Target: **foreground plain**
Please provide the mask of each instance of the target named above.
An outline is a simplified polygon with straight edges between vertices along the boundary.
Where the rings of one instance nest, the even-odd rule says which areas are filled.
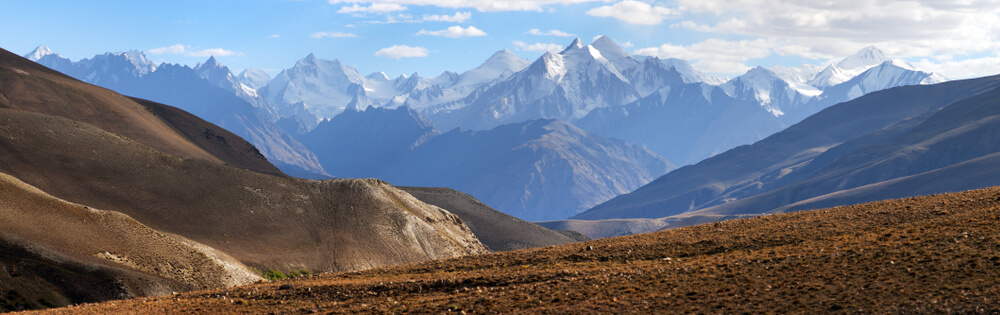
[[[113,313],[199,313],[203,314],[250,313],[445,313],[675,313],[690,312],[725,313],[744,312],[809,313],[844,312],[883,313],[974,312],[997,313],[1000,306],[1000,187],[981,190],[885,201],[819,210],[741,219],[639,235],[544,248],[472,256],[351,273],[329,273],[282,282],[262,283],[223,290],[198,291],[170,296],[107,302],[50,310],[54,313],[108,314]]]

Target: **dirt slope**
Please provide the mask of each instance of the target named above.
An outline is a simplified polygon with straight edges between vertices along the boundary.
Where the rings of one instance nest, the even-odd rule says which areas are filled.
[[[228,255],[181,237],[165,234],[149,228],[121,213],[99,210],[57,199],[6,174],[0,173],[0,243],[4,244],[4,255],[0,255],[0,278],[10,278],[0,282],[0,291],[24,299],[23,304],[12,301],[0,302],[0,310],[65,305],[69,303],[92,302],[113,298],[163,294],[194,289],[215,288],[246,284],[261,278]],[[29,281],[16,269],[45,270],[38,266],[52,266],[50,270],[41,273],[42,278]],[[59,283],[60,278],[74,279],[75,289]],[[78,278],[99,278],[110,285],[95,284]],[[26,263],[32,256],[35,261]]]
[[[121,212],[157,230],[181,235],[220,250],[255,268],[286,270],[302,267],[314,271],[355,270],[484,252],[485,248],[455,215],[419,201],[406,193],[378,180],[345,179],[317,181],[262,174],[201,159],[181,158],[156,151],[121,136],[109,133],[89,125],[57,117],[0,108],[0,170],[59,198],[103,209]]]
[[[443,208],[460,217],[463,221],[480,240],[485,246],[494,251],[504,251],[573,243],[578,241],[563,234],[500,212],[479,201],[470,195],[449,188],[398,187],[424,202]]]
[[[974,191],[886,201],[852,206],[734,220],[653,233],[537,249],[472,256],[362,272],[326,274],[292,281],[189,293],[167,298],[139,299],[54,310],[50,313],[95,314],[132,312],[148,314],[169,313],[220,314],[255,313],[297,314],[319,312],[350,313],[546,313],[813,313],[1000,313],[1000,216],[1000,187]]]
[[[2,49],[0,49],[0,108],[18,109],[62,117],[93,125],[106,131],[122,135],[159,151],[182,157],[190,157],[225,163],[238,167],[274,174],[280,174],[279,170],[272,165],[251,145],[236,135],[192,115],[169,106],[147,101],[138,102],[109,90],[84,83]]]

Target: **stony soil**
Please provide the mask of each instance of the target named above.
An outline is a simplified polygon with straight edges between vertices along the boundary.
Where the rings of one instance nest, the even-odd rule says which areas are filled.
[[[309,313],[672,313],[952,313],[1000,313],[1000,187],[974,191],[886,201],[861,205],[728,221],[661,232],[536,249],[473,256],[353,273],[331,273],[281,282],[255,284],[226,290],[200,291],[164,297],[109,302],[51,310],[56,313],[193,313],[197,314],[260,313],[296,314]]]

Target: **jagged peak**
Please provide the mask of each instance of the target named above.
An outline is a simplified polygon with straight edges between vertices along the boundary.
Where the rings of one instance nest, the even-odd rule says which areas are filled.
[[[38,45],[34,50],[23,56],[25,58],[34,61],[40,60],[44,56],[56,54],[47,47],[43,45]]]
[[[580,38],[576,38],[573,42],[564,49],[560,54],[565,53],[574,49],[581,49],[585,46]]]
[[[874,46],[870,45],[863,48],[854,54],[843,59],[836,64],[837,67],[844,69],[855,69],[865,67],[871,67],[876,66],[890,60],[884,54],[881,50]]]

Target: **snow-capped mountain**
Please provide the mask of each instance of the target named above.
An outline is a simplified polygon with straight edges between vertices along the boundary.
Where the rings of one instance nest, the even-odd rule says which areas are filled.
[[[826,73],[856,73],[845,81],[821,89],[807,83],[824,74],[817,66],[755,68],[718,86],[722,95],[718,95],[706,83],[699,87],[687,86],[683,75],[665,75],[662,68],[648,58],[628,74],[639,92],[654,90],[652,94],[634,103],[596,110],[584,118],[573,122],[588,131],[642,145],[680,165],[696,162],[739,145],[752,143],[795,123],[829,106],[856,98],[867,93],[898,86],[941,82],[945,79],[935,74],[914,70],[903,62],[890,60],[871,66],[869,64],[886,58],[875,47],[869,47],[825,69]],[[674,67],[674,74],[681,67]]]
[[[43,45],[39,45],[35,49],[22,57],[36,62],[46,56],[51,55],[55,55],[61,57],[53,52],[47,47]]]
[[[445,82],[422,89],[410,91],[405,100],[404,105],[428,113],[455,108],[456,102],[468,96],[476,90],[489,85],[498,80],[502,80],[529,66],[531,62],[517,56],[505,49],[494,54],[478,67],[460,74],[449,83]],[[457,107],[464,106],[464,103],[458,102]]]
[[[54,54],[49,54],[39,59],[38,63],[83,81],[116,91],[122,94],[145,99],[177,107],[237,134],[256,146],[267,159],[286,173],[302,176],[326,175],[313,153],[275,125],[275,116],[254,106],[227,89],[222,88],[205,79],[191,67],[169,64],[162,64],[158,66],[147,60],[141,52],[130,51],[123,53],[105,53],[92,58],[73,62]],[[228,70],[212,58],[207,63],[198,66],[210,77],[224,77]]]
[[[801,83],[787,81],[780,77],[773,71],[760,67],[755,67],[744,74],[725,83],[720,86],[726,93],[738,99],[753,100],[757,102],[776,117],[784,115],[785,111],[789,111],[799,104],[805,103],[822,92],[814,87]]]
[[[808,84],[807,82],[816,76],[823,68],[819,66],[811,64],[805,64],[798,67],[789,67],[778,65],[767,68],[780,78],[788,82],[793,83]]]
[[[588,207],[628,191],[673,168],[662,158],[641,147],[591,134],[562,121],[537,120],[501,126],[487,131],[469,131],[455,130],[442,134],[435,129],[433,123],[417,111],[404,106],[394,109],[373,107],[363,111],[347,110],[302,136],[302,142],[314,150],[326,169],[335,176],[380,178],[397,185],[449,187],[469,193],[501,211],[529,220],[563,219]]]
[[[238,81],[255,90],[259,89],[267,84],[271,79],[267,72],[262,69],[252,68],[245,69],[236,77]]]
[[[318,58],[313,53],[300,60],[291,68],[282,71],[258,91],[264,98],[281,113],[285,107],[298,103],[304,103],[318,116],[322,118],[329,118],[343,111],[346,106],[356,98],[367,99],[364,83],[365,79],[353,68],[345,65],[338,60],[329,61]]]
[[[444,111],[430,114],[433,121],[446,130],[455,127],[474,129],[488,129],[502,124],[535,119],[557,119],[570,121],[581,118],[594,109],[625,104],[641,96],[617,68],[631,64],[619,59],[615,52],[604,47],[615,62],[605,58],[600,50],[593,45],[584,45],[578,38],[560,53],[547,52],[525,69],[465,99],[466,106],[455,110]]]
[[[228,91],[245,100],[254,106],[273,116],[273,110],[267,104],[263,97],[259,96],[256,90],[240,82],[232,73],[229,68],[223,65],[216,60],[212,55],[206,62],[197,64],[194,69],[200,77],[210,82],[215,85]],[[277,120],[276,116],[271,120]]]
[[[818,73],[812,78],[807,81],[808,84],[820,89],[836,85],[845,82],[867,70],[889,60],[882,51],[873,46],[868,46],[854,54],[834,64],[827,67]]]

